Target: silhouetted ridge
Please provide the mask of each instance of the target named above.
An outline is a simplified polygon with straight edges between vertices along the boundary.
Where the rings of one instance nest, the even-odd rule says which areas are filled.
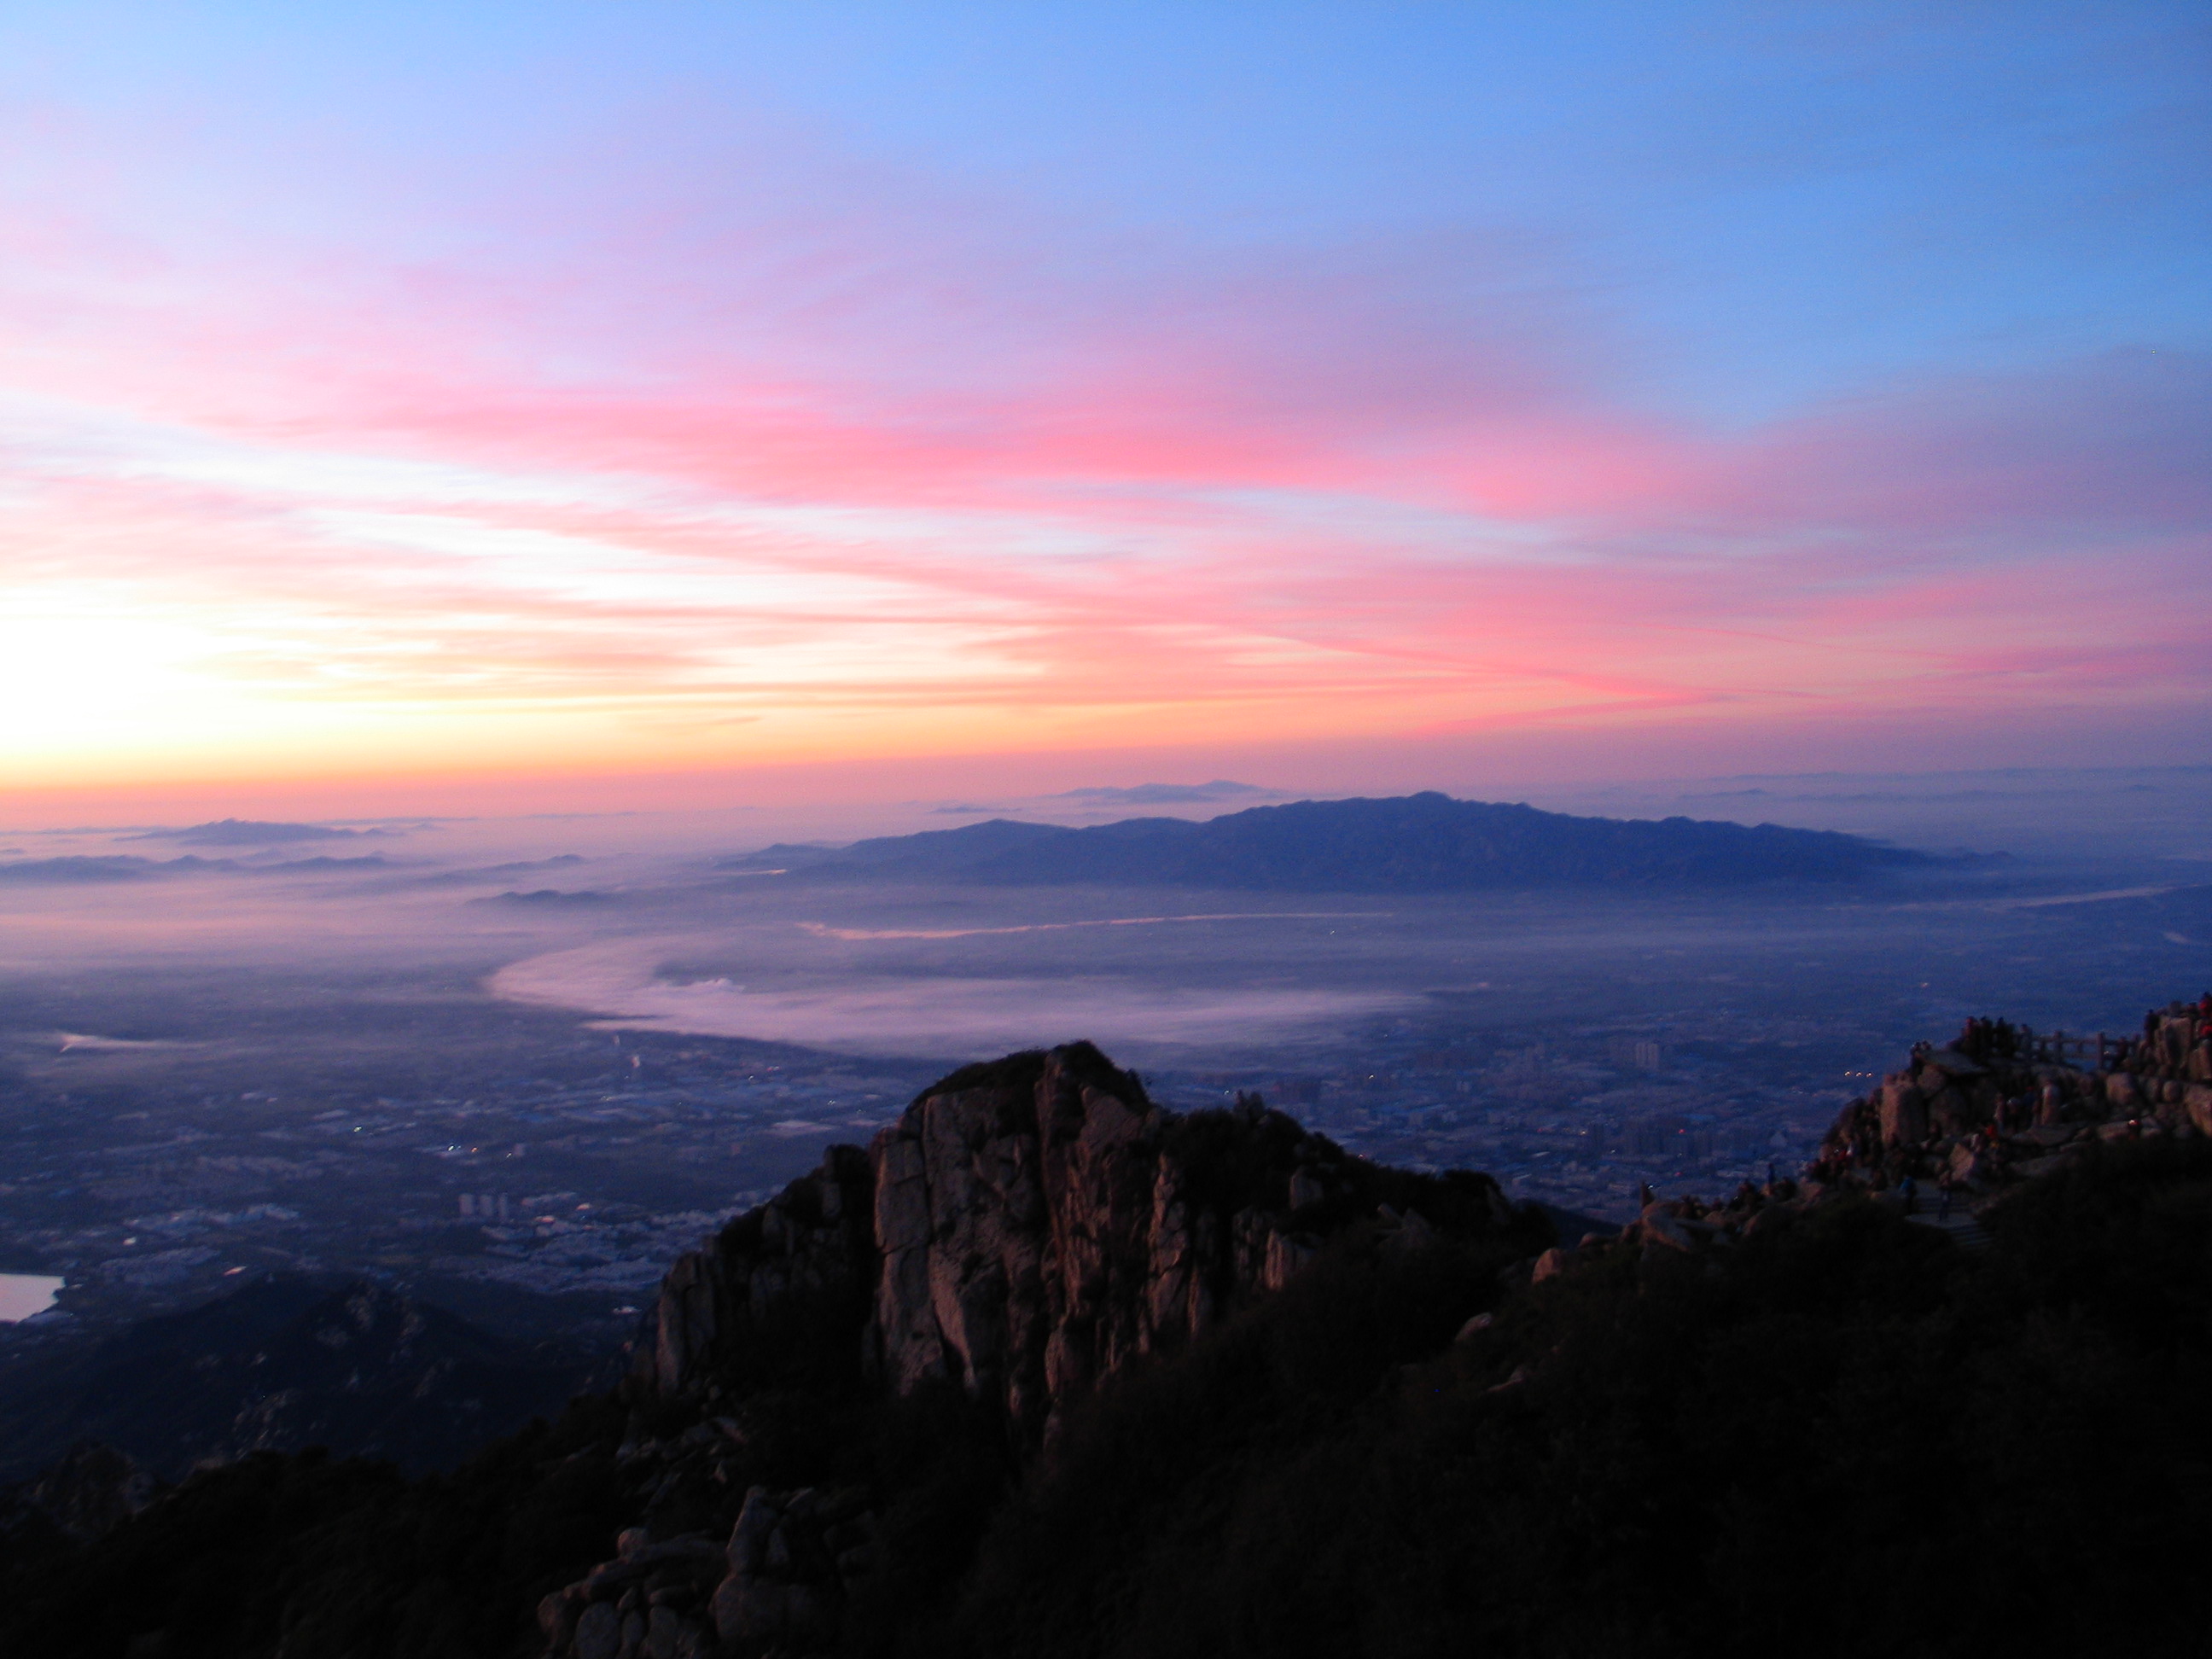
[[[1539,1240],[1548,1230],[1534,1212],[1515,1211],[1487,1176],[1433,1177],[1376,1169],[1251,1097],[1235,1109],[1176,1115],[1151,1103],[1139,1081],[1086,1042],[962,1067],[929,1088],[866,1149],[832,1147],[821,1170],[727,1226],[709,1247],[681,1259],[669,1273],[637,1359],[636,1385],[655,1395],[714,1397],[736,1378],[848,1376],[899,1398],[948,1382],[1004,1419],[1015,1443],[1033,1447],[1103,1379],[1141,1356],[1176,1351],[1290,1277],[1338,1231],[1359,1224],[1425,1239],[1439,1227],[1469,1238]]]
[[[1303,891],[1437,891],[1523,886],[1731,884],[1773,880],[1838,881],[1937,862],[1931,856],[1836,832],[1673,818],[1654,821],[1575,817],[1517,805],[1463,801],[1430,792],[1403,798],[1304,802],[1248,809],[1201,823],[1144,817],[1079,829],[998,819],[952,830],[864,841],[841,849],[776,846],[730,866],[783,869],[817,880],[944,880],[1003,885],[1161,884]]]
[[[1163,1111],[1090,1044],[1018,1054],[947,1076],[864,1150],[849,1146],[676,1263],[624,1385],[499,1443],[455,1475],[406,1482],[387,1468],[306,1455],[255,1455],[147,1502],[128,1463],[84,1448],[0,1516],[0,1547],[21,1564],[0,1586],[0,1650],[94,1656],[538,1655],[552,1659],[1160,1659],[1767,1655],[2197,1652],[2212,1607],[2200,1558],[2212,1472],[2191,1435],[2212,1359],[2212,999],[2153,1013],[2140,1036],[2088,1043],[1978,1019],[1846,1112],[1816,1169],[1717,1199],[1653,1199],[1630,1224],[1560,1239],[1480,1174],[1429,1176],[1369,1165],[1255,1098],[1186,1115]],[[1916,1213],[1902,1180],[1917,1169],[1977,1213]]]
[[[1055,1060],[1066,1074],[1085,1085],[1108,1089],[1133,1102],[1146,1102],[1142,1083],[1135,1073],[1121,1071],[1091,1042],[1079,1041],[1049,1051],[1040,1049],[1020,1051],[991,1060],[973,1062],[956,1069],[923,1091],[921,1099],[939,1094],[981,1088],[1023,1091],[1033,1090],[1042,1075],[1048,1060]]]

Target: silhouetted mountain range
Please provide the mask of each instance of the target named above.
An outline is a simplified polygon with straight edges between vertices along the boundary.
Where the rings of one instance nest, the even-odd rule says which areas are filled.
[[[202,846],[271,846],[311,841],[353,840],[385,837],[392,832],[380,829],[356,830],[313,824],[229,818],[180,828],[147,830],[126,838],[136,840],[166,840]]]
[[[374,854],[345,858],[319,855],[274,863],[255,864],[187,854],[171,860],[155,860],[127,854],[69,855],[48,859],[15,860],[0,864],[0,882],[50,884],[76,884],[140,880],[152,878],[219,872],[258,875],[338,871],[366,871],[387,867],[390,860]]]
[[[997,819],[951,830],[862,841],[841,848],[781,844],[724,864],[726,869],[782,870],[799,878],[845,881],[939,881],[1010,885],[1102,884],[1332,892],[1401,892],[1595,885],[1732,885],[1778,881],[1838,882],[1939,862],[1932,856],[1840,833],[1680,818],[1650,821],[1574,817],[1516,805],[1462,801],[1433,792],[1400,798],[1311,801],[1252,808],[1202,822],[1145,817],[1079,829]]]

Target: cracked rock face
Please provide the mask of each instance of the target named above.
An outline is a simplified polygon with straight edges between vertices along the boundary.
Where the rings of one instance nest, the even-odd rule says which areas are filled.
[[[947,1384],[1002,1409],[1018,1441],[1040,1443],[1064,1408],[1137,1356],[1180,1346],[1261,1293],[1279,1287],[1316,1251],[1342,1180],[1341,1154],[1255,1102],[1186,1118],[1152,1105],[1139,1080],[1084,1043],[959,1071],[924,1095],[866,1149],[833,1148],[823,1167],[677,1265],[665,1280],[636,1376],[660,1395],[694,1392],[744,1368],[748,1353],[799,1333],[838,1343],[891,1394]],[[1491,1202],[1501,1220],[1510,1213],[1493,1188]]]
[[[958,1382],[974,1399],[996,1399],[1026,1434],[1041,1433],[1056,1401],[1085,1394],[1099,1377],[1161,1341],[1182,1341],[1208,1317],[1224,1267],[1218,1228],[1195,1227],[1173,1163],[1159,1154],[1165,1115],[1146,1102],[1132,1079],[1085,1079],[1063,1050],[1049,1055],[1030,1088],[991,1084],[928,1096],[870,1149],[876,1172],[876,1233],[884,1256],[872,1328],[884,1380],[901,1395],[937,1378]]]
[[[1425,1251],[1443,1241],[1549,1232],[1539,1217],[1515,1212],[1490,1178],[1462,1171],[1431,1177],[1368,1165],[1258,1101],[1184,1115],[1166,1111],[1089,1043],[963,1068],[929,1089],[866,1149],[831,1147],[822,1165],[676,1263],[664,1282],[630,1374],[633,1424],[617,1460],[641,1466],[647,1519],[670,1491],[736,1492],[728,1448],[747,1445],[746,1403],[754,1389],[787,1395],[817,1385],[866,1398],[956,1389],[998,1421],[1018,1458],[1046,1449],[1069,1413],[1103,1380],[1142,1355],[1172,1352],[1290,1281],[1337,1235],[1355,1250]],[[853,1487],[750,1486],[734,1511],[716,1499],[678,1523],[693,1529],[657,1542],[653,1523],[623,1531],[616,1558],[541,1602],[539,1619],[552,1659],[736,1659],[831,1652],[881,1585],[880,1492]]]

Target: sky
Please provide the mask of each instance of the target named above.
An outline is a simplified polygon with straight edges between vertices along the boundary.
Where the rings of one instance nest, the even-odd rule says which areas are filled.
[[[1332,792],[1702,770],[2190,763],[2212,758],[2212,15],[2197,4],[805,4],[112,5],[0,6],[0,820],[167,804],[371,811],[1091,786],[1223,776]]]

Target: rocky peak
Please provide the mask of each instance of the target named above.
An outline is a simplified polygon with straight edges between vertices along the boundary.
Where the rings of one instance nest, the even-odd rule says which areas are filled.
[[[1382,1206],[1383,1175],[1252,1098],[1231,1109],[1178,1115],[1154,1105],[1139,1079],[1084,1042],[962,1069],[927,1091],[866,1149],[833,1147],[823,1166],[677,1264],[664,1285],[635,1376],[648,1393],[711,1396],[797,1354],[834,1364],[839,1353],[895,1395],[945,1384],[1001,1410],[1019,1443],[1038,1444],[1066,1406],[1139,1355],[1173,1350],[1293,1274],[1336,1228],[1384,1215],[1392,1231],[1421,1237],[1439,1224],[1463,1232],[1511,1225],[1515,1214],[1488,1177],[1462,1173],[1439,1181],[1400,1176],[1433,1214]]]

